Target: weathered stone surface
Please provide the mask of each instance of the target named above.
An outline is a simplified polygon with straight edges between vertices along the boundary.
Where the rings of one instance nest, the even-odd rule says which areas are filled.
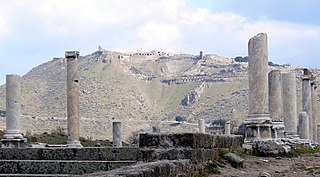
[[[109,171],[105,172],[100,172],[92,174],[86,175],[83,176],[90,176],[97,177],[101,176],[106,177],[119,177],[123,176],[128,177],[175,177],[179,176],[188,177],[193,177],[195,174],[195,166],[189,161],[191,160],[165,160],[161,161],[148,163],[144,163],[133,165],[128,167],[124,167]]]
[[[299,129],[298,127],[299,137],[302,139],[309,139],[310,135],[309,137],[309,118],[307,113],[305,112],[303,112],[299,114]]]
[[[317,128],[318,130],[318,120],[319,122],[318,114],[318,110],[317,93],[317,87],[315,83],[315,81],[314,80],[311,84],[311,88],[312,110],[312,123],[311,123],[313,126],[313,140],[319,143],[318,138],[318,133],[316,132],[318,132]]]
[[[25,159],[34,160],[88,160],[95,161],[93,160],[116,161],[120,161],[125,160],[138,161],[141,157],[140,148],[109,148],[98,147],[94,148],[37,148],[30,148],[12,149],[0,148],[0,159],[7,160],[21,160]]]
[[[249,65],[248,69],[249,81],[249,115],[260,114],[269,114],[268,91],[268,55],[267,38],[267,34],[264,33],[260,33],[249,40],[248,47],[248,61]]]
[[[261,33],[249,39],[248,48],[248,61],[249,65],[248,69],[249,83],[249,111],[247,119],[245,121],[246,129],[246,133],[245,142],[250,143],[256,139],[267,139],[271,138],[271,119],[269,114],[268,83],[268,55],[267,38],[267,34]]]
[[[262,156],[272,156],[280,153],[284,153],[286,152],[282,145],[274,141],[270,141],[271,140],[267,141],[254,141],[252,145],[252,149],[254,153],[259,155]]]
[[[286,136],[290,137],[294,137],[297,136],[298,117],[297,114],[297,103],[296,82],[296,77],[295,73],[284,73],[282,74],[283,98],[283,113],[285,128],[286,132]]]
[[[228,153],[224,155],[223,158],[227,160],[231,165],[232,167],[237,168],[243,168],[243,165],[244,159],[237,155],[233,153]]]
[[[143,133],[138,137],[140,137],[139,144],[140,147],[157,148],[170,148],[174,147],[205,148],[234,148],[241,147],[243,143],[243,138],[239,135],[213,135],[209,134],[191,133],[169,134],[157,134],[153,133],[149,134],[147,133]]]
[[[272,138],[284,138],[285,136],[285,129],[284,122],[282,121],[277,122],[279,121],[275,122],[272,122]]]
[[[198,122],[199,129],[199,133],[205,133],[205,120],[203,119],[199,119]]]
[[[78,62],[79,52],[75,51],[68,51],[64,54],[67,60],[67,121],[68,135],[68,139],[67,143],[69,147],[82,147],[79,140],[80,135],[79,131],[80,123],[79,125],[80,120],[79,95],[79,83],[78,66]]]
[[[311,75],[309,70],[308,69],[304,69],[304,74],[302,77],[302,111],[307,113],[309,121],[308,120],[308,124],[309,128],[308,129],[309,133],[308,138],[313,139],[313,135],[312,114],[312,106],[311,89]]]
[[[174,160],[185,159],[189,159],[194,163],[202,163],[211,161],[218,158],[219,152],[220,149],[215,148],[209,149],[197,148],[199,149],[183,148],[179,148],[159,149],[154,149],[144,148],[146,149],[141,149],[141,150],[143,161],[148,162],[156,161],[161,160]]]
[[[20,84],[20,76],[16,75],[6,75],[6,130],[4,135],[4,139],[23,139],[23,137],[21,133],[20,120],[20,110],[21,102],[20,97],[21,93]]]
[[[272,156],[277,155],[280,153],[287,153],[292,150],[296,149],[296,147],[300,147],[302,146],[306,148],[314,148],[317,144],[317,143],[311,140],[305,139],[298,139],[286,138],[282,138],[280,139],[264,140],[260,141],[258,140],[253,142],[252,149],[254,154],[255,153],[256,155],[265,156]]]
[[[280,70],[273,70],[268,73],[269,90],[269,106],[270,116],[273,122],[274,121],[283,121],[282,112],[282,107],[283,109],[282,102],[282,93],[281,78],[281,74]]]
[[[113,122],[113,147],[122,147],[122,123],[120,122]]]
[[[92,173],[98,171],[105,171],[114,169],[122,166],[126,166],[131,165],[135,163],[135,161],[76,161],[54,160],[41,160],[43,161],[35,160],[0,160],[0,173],[5,174],[81,174]]]

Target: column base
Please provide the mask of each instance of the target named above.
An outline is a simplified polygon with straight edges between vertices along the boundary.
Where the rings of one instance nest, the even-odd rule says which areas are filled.
[[[24,138],[23,135],[22,135],[20,130],[6,130],[4,135],[3,136],[4,139],[22,139]]]
[[[278,122],[274,121],[276,122],[272,122],[272,138],[285,138],[285,129],[284,122],[282,121],[276,121]]]
[[[80,142],[81,141],[67,141],[67,146],[71,148],[82,148],[83,147]]]
[[[285,138],[299,139],[300,139],[299,135],[297,133],[293,132],[285,132]]]
[[[244,143],[249,144],[253,142],[255,140],[265,140],[270,139],[272,138],[271,133],[271,127],[272,127],[270,115],[268,114],[257,114],[253,115],[249,115],[247,119],[246,119],[244,123],[246,128],[245,133],[245,138]]]
[[[22,138],[18,139],[1,139],[1,144],[2,142],[1,148],[25,148],[30,146],[26,143],[27,141],[27,139],[25,138]]]

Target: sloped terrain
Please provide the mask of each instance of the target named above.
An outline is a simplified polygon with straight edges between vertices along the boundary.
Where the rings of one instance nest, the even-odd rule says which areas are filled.
[[[111,121],[120,120],[124,125],[124,135],[127,139],[134,131],[151,131],[151,127],[155,125],[164,125],[163,129],[169,131],[178,129],[165,122],[174,121],[176,116],[185,117],[188,122],[195,124],[199,118],[205,118],[208,124],[213,119],[232,119],[235,125],[240,124],[246,117],[248,108],[247,103],[248,84],[247,77],[247,63],[239,63],[231,59],[211,54],[205,55],[201,60],[199,56],[183,54],[164,55],[130,54],[101,50],[79,58],[80,89],[81,127],[81,136],[93,138],[104,139],[112,137]],[[36,67],[22,77],[22,128],[24,132],[40,133],[66,127],[66,62],[64,58],[56,58]],[[0,87],[0,111],[5,111],[5,85]],[[186,126],[180,131],[194,131],[194,126]],[[4,129],[5,119],[0,117],[1,125]]]

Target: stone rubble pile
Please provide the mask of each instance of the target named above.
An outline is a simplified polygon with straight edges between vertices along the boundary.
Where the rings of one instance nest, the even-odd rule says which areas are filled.
[[[297,139],[287,138],[277,138],[279,139],[261,140],[255,140],[252,145],[252,149],[254,154],[256,154],[264,156],[270,156],[282,154],[287,153],[291,151],[296,149],[297,147],[314,148],[318,145],[318,143],[312,140],[306,139],[301,139],[295,138]]]

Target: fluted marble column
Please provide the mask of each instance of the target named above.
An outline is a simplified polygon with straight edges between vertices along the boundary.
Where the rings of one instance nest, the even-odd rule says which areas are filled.
[[[245,121],[246,129],[246,135],[245,142],[249,143],[256,139],[267,139],[271,138],[271,120],[269,112],[268,91],[268,55],[267,38],[267,34],[263,33],[260,33],[249,40],[248,47],[248,58],[249,66],[248,70],[249,82],[249,115]]]
[[[20,109],[21,105],[20,94],[20,76],[18,75],[6,75],[6,130],[4,135],[4,139],[23,139],[23,137],[21,133],[20,120]]]
[[[302,111],[306,112],[308,114],[309,122],[309,135],[308,139],[313,139],[313,127],[312,122],[313,124],[312,111],[312,107],[311,90],[311,74],[309,70],[308,69],[304,69],[304,74],[302,77]]]
[[[318,142],[319,144],[318,139],[318,132],[317,134],[318,130],[318,126],[317,126],[319,122],[318,119],[318,109],[317,92],[317,84],[316,86],[315,81],[313,81],[311,85],[311,89],[312,105],[312,118],[313,134],[313,140]]]
[[[67,60],[67,120],[68,138],[67,143],[68,147],[82,147],[79,140],[80,134],[79,128],[80,126],[80,118],[79,97],[79,85],[78,66],[78,62],[79,52],[77,51],[68,51],[64,54]]]
[[[298,123],[297,110],[297,102],[296,81],[296,77],[295,73],[291,72],[293,73],[284,73],[282,74],[283,98],[283,113],[285,128],[286,133],[286,137],[298,137],[297,130]]]
[[[303,112],[299,114],[299,137],[302,139],[309,139],[310,135],[309,137],[309,118],[307,113],[305,112]]]

